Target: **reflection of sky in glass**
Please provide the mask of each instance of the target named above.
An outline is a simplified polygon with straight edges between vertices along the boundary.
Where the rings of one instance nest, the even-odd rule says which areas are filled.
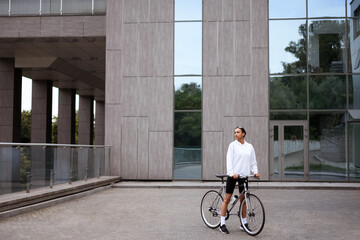
[[[305,20],[288,20],[284,21],[278,20],[269,21],[269,36],[270,52],[269,57],[270,73],[283,73],[283,67],[281,62],[289,63],[294,62],[298,60],[294,55],[285,51],[285,47],[289,46],[290,41],[293,41],[297,43],[300,38],[302,38],[298,32],[300,24],[305,24]]]
[[[175,57],[174,61],[175,67],[175,75],[192,74],[202,74],[202,67],[201,69],[202,62],[202,22],[175,22]]]
[[[269,18],[305,18],[306,16],[306,0],[295,0],[297,1],[291,0],[269,0]]]
[[[175,77],[174,79],[175,91],[179,90],[183,84],[197,83],[195,84],[200,85],[200,90],[202,87],[202,78],[200,77]]]
[[[188,20],[201,20],[202,18],[202,0],[180,0],[182,1],[177,0],[176,2],[175,0],[175,21]]]
[[[308,0],[308,17],[345,17],[345,0]],[[350,1],[352,0],[348,0],[348,2]]]

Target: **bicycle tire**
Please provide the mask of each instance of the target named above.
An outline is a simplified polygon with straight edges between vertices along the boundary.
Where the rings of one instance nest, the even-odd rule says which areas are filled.
[[[241,209],[243,208],[246,203],[245,198],[242,200],[239,209],[240,215],[239,217],[241,226],[247,234],[248,234],[252,236],[258,235],[262,230],[264,226],[265,222],[265,211],[263,205],[261,201],[256,195],[249,193],[247,195],[248,202],[250,206],[249,207],[246,212],[247,223],[247,227],[242,224],[242,213]]]
[[[210,228],[216,228],[220,226],[221,216],[221,206],[223,201],[223,197],[216,191],[215,190],[211,190],[207,192],[206,192],[203,197],[201,203],[200,210],[201,212],[201,216],[205,224]]]

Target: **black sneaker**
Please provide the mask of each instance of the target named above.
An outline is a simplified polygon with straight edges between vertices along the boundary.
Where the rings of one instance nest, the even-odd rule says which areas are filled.
[[[253,231],[249,228],[248,223],[244,224],[244,225],[246,228],[247,229],[250,231]]]
[[[219,227],[221,233],[225,234],[229,234],[229,231],[227,229],[225,224],[223,225],[221,225],[220,228]]]

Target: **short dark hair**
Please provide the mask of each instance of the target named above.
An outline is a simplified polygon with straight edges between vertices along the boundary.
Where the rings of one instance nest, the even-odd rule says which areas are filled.
[[[236,126],[235,129],[240,129],[244,134],[245,132],[244,138],[246,135],[246,131],[243,127],[239,126]]]

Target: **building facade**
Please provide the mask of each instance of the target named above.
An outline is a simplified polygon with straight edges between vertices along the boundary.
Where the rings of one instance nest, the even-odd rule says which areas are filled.
[[[0,40],[1,142],[16,142],[20,134],[16,130],[19,123],[19,102],[20,76],[33,78],[33,107],[32,142],[49,141],[49,108],[46,102],[50,97],[49,86],[59,87],[59,143],[74,143],[74,94],[80,95],[79,121],[79,144],[93,144],[112,146],[110,161],[111,175],[116,175],[128,180],[216,180],[215,173],[226,173],[225,157],[228,145],[233,139],[234,127],[240,125],[247,130],[246,140],[254,146],[262,179],[280,181],[355,181],[359,179],[360,156],[359,151],[359,78],[358,1],[340,0],[302,0],[295,3],[284,0],[86,0],[77,1],[50,0],[22,2],[23,1],[0,1]],[[93,118],[93,100],[96,100],[95,133],[92,137]]]

